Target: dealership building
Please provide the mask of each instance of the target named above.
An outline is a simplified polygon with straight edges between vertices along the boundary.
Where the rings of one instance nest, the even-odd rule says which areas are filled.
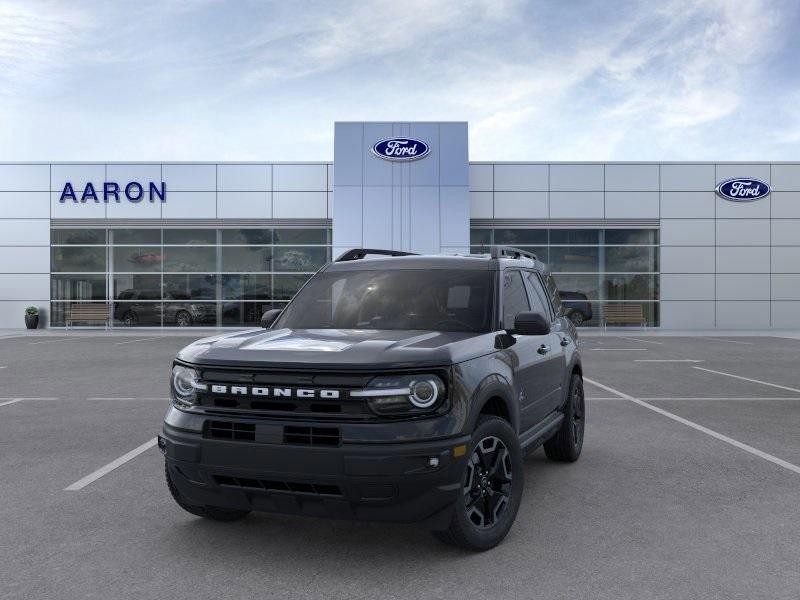
[[[316,269],[350,248],[385,248],[424,253],[477,253],[490,244],[506,244],[530,250],[550,266],[566,298],[585,312],[585,326],[598,325],[614,306],[639,307],[648,326],[669,329],[715,329],[800,328],[800,163],[572,162],[469,162],[468,127],[466,122],[336,122],[332,162],[196,163],[0,163],[0,328],[23,328],[25,307],[38,306],[44,327],[65,327],[76,306],[106,307],[111,327],[246,326],[256,324],[264,310],[283,306]]]

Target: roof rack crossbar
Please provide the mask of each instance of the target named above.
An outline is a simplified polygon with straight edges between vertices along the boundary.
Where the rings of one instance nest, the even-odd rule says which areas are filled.
[[[528,258],[535,261],[538,260],[537,255],[531,252],[510,246],[498,246],[494,245],[490,247],[490,255],[492,259],[507,258],[517,259],[522,258]]]
[[[338,257],[335,262],[339,262],[356,260],[360,260],[364,258],[368,255],[379,255],[396,257],[401,256],[407,256],[416,255],[416,253],[395,250],[381,249],[358,248],[347,251]]]

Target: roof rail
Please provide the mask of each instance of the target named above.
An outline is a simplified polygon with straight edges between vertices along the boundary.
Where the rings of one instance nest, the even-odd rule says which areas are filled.
[[[534,253],[508,246],[490,246],[490,256],[492,259],[507,258],[517,259],[524,258],[528,258],[534,260],[534,261],[539,259]]]
[[[371,254],[376,255],[392,256],[392,257],[416,255],[416,253],[395,250],[379,249],[358,248],[349,250],[338,257],[335,262],[339,262],[356,260],[360,260]]]

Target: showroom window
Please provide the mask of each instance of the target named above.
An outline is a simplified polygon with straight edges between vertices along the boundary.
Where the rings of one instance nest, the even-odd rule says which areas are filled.
[[[111,307],[113,327],[257,326],[264,311],[284,306],[312,274],[331,259],[331,228],[287,228],[55,228],[51,230],[51,326],[62,326],[72,303],[104,303]]]
[[[627,228],[497,228],[472,228],[471,233],[471,253],[485,253],[492,244],[515,246],[535,253],[539,259],[548,264],[558,285],[564,309],[578,323],[592,326],[601,324],[604,307],[610,303],[641,304],[648,326],[659,326],[659,230],[650,228],[635,229]]]

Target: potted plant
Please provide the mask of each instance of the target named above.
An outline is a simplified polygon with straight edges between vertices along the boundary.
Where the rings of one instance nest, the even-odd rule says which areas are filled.
[[[34,329],[38,328],[39,318],[39,311],[37,307],[33,306],[30,306],[25,309],[25,324],[28,329]]]

